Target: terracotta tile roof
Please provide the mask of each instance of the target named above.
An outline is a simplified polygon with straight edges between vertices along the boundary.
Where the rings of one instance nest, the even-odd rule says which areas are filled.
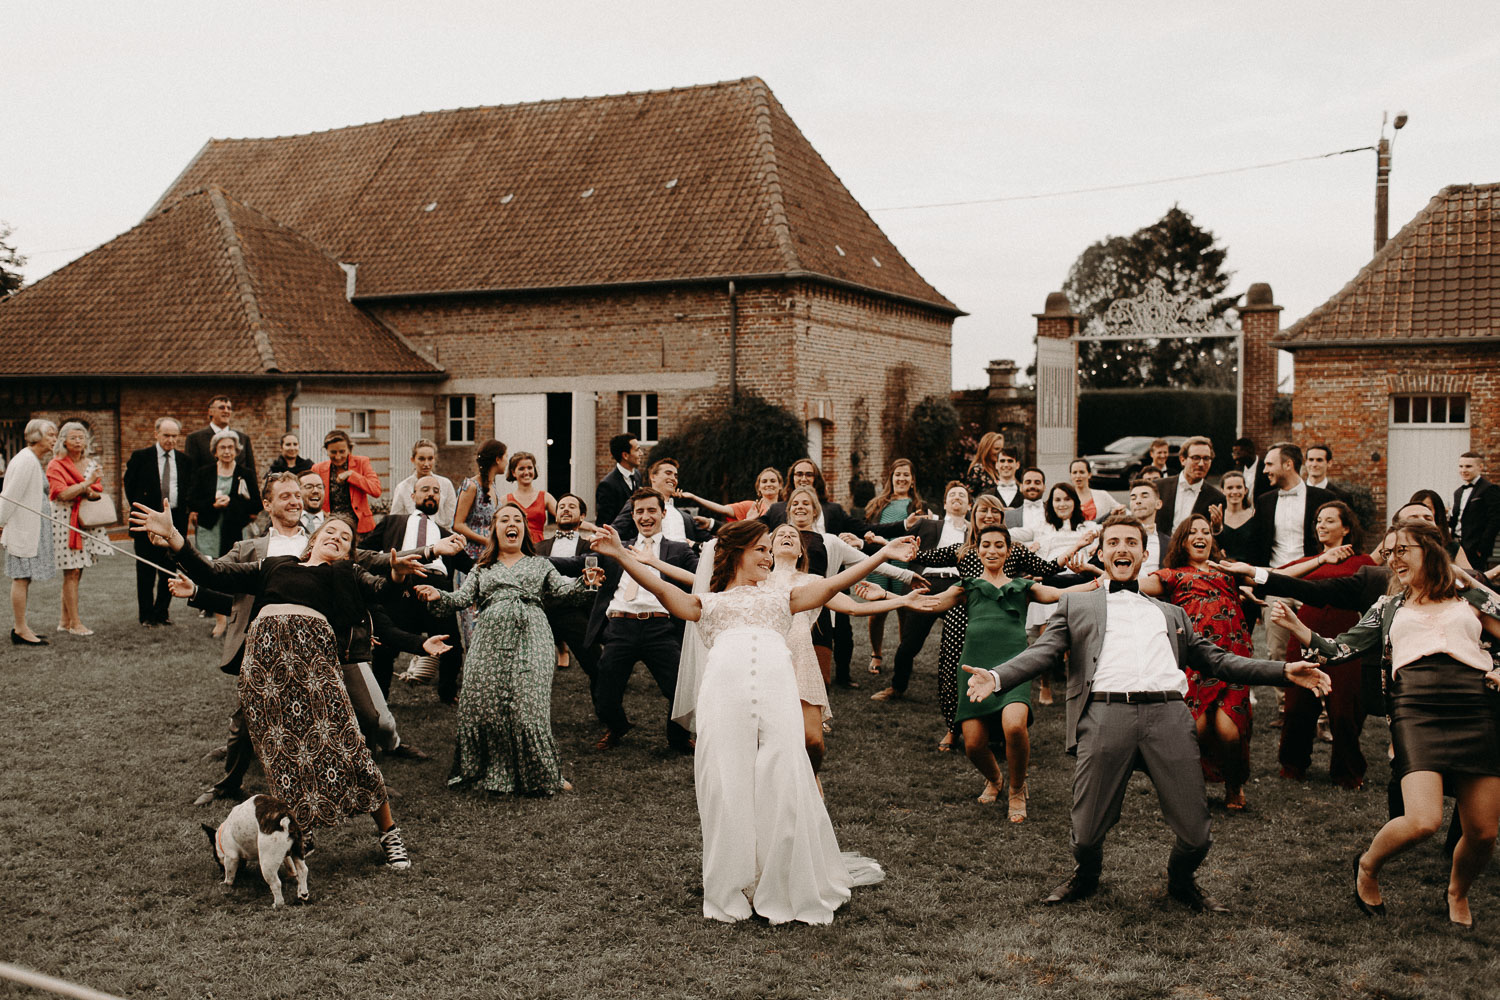
[[[359,264],[357,299],[465,291],[534,289],[769,275],[818,276],[959,312],[906,262],[804,137],[762,81],[751,79],[673,90],[436,112],[299,136],[209,141],[157,205],[168,205],[188,191],[214,184],[305,235],[340,260]]]
[[[1276,345],[1286,349],[1374,341],[1459,341],[1500,338],[1500,184],[1446,186],[1337,294],[1276,337]]]
[[[345,298],[345,275],[339,264],[303,237],[215,189],[191,193],[134,228],[0,303],[0,371],[10,375],[81,374],[101,375],[348,374],[434,375],[442,371]]]

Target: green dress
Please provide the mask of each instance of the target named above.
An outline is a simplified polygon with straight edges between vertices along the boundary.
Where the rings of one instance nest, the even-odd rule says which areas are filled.
[[[561,598],[568,603],[585,603],[595,595],[579,579],[563,577],[546,557],[528,556],[509,567],[497,562],[471,573],[456,593],[444,595],[431,606],[439,616],[475,605],[477,616],[474,634],[465,658],[463,684],[459,698],[455,756],[448,785],[472,784],[491,792],[549,796],[562,788],[563,780],[551,725],[550,699],[556,662],[552,632],[543,609],[543,601]]]
[[[912,501],[908,498],[892,499],[881,511],[875,523],[883,525],[905,520],[911,512]],[[869,574],[866,579],[895,596],[905,595],[908,591],[908,585],[877,571]],[[909,563],[891,560],[889,565],[905,568],[911,568]]]
[[[1007,661],[1027,649],[1025,622],[1029,591],[1036,584],[1030,579],[1012,579],[998,588],[979,577],[963,580],[968,619],[958,673],[958,691],[967,691],[968,674],[961,669],[963,664],[981,668],[991,668]],[[999,713],[1007,704],[1020,703],[1030,706],[1030,682],[1028,681],[975,703],[961,695],[954,721],[960,723],[965,719],[982,718]]]

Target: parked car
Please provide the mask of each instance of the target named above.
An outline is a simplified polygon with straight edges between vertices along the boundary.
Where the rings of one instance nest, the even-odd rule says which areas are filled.
[[[1106,445],[1106,452],[1084,456],[1091,463],[1092,473],[1090,485],[1105,488],[1126,485],[1135,478],[1141,469],[1150,462],[1149,449],[1156,437],[1147,435],[1133,435],[1120,438]],[[1186,436],[1163,436],[1169,445],[1168,466],[1169,474],[1176,474],[1180,469],[1178,453],[1183,442],[1187,440]]]

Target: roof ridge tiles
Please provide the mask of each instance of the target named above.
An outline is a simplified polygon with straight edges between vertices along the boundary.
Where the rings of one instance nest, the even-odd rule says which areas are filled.
[[[789,271],[800,269],[801,264],[793,243],[779,173],[775,141],[771,121],[772,112],[769,91],[765,84],[758,80],[751,87],[753,123],[758,136],[757,150],[760,161],[759,175],[764,195],[770,203],[771,220],[779,250]]]
[[[266,323],[260,310],[254,285],[239,236],[230,216],[224,190],[214,185],[209,187],[208,192],[223,239],[253,342],[266,372],[279,371],[266,328]]]

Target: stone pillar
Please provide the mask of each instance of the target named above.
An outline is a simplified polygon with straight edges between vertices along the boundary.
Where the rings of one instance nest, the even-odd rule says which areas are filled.
[[[1278,332],[1282,306],[1275,304],[1271,287],[1265,283],[1251,284],[1245,295],[1245,304],[1238,309],[1242,328],[1243,356],[1241,360],[1239,414],[1240,436],[1251,438],[1262,454],[1271,445],[1272,410],[1277,394],[1278,353],[1273,340]]]
[[[1049,483],[1066,480],[1069,463],[1077,454],[1077,343],[1072,339],[1079,332],[1080,316],[1073,311],[1065,293],[1059,291],[1048,294],[1043,313],[1034,314],[1037,322],[1036,464],[1045,474]]]

